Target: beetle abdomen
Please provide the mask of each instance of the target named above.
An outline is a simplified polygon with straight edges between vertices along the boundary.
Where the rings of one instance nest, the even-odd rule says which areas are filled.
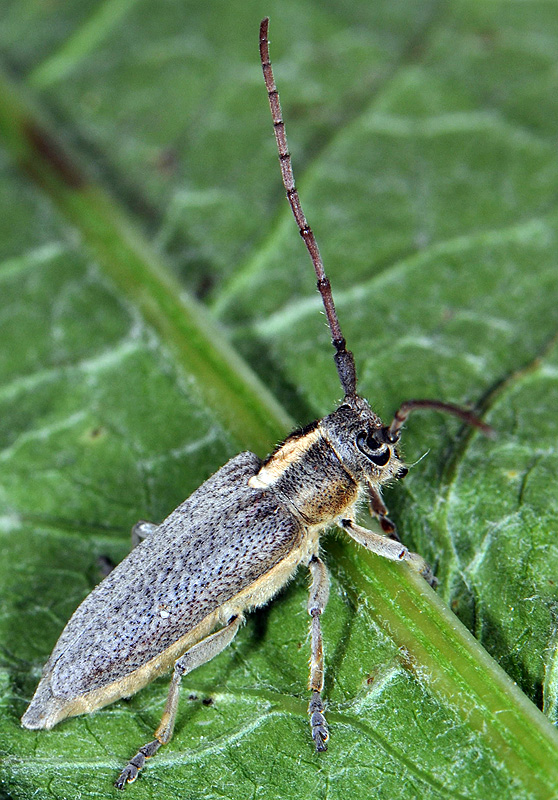
[[[213,626],[218,621],[215,612],[248,589],[301,545],[304,529],[292,512],[279,503],[272,493],[248,487],[248,479],[258,471],[262,463],[254,454],[246,452],[233,458],[174,511],[153,534],[138,545],[79,606],[62,633],[44,670],[43,677],[21,724],[30,728],[51,727],[66,716],[91,710],[138,690],[169,664],[166,652],[172,649],[174,659],[177,642],[186,640],[206,620]],[[83,695],[90,695],[89,700],[74,702]],[[185,650],[200,637],[183,645]]]

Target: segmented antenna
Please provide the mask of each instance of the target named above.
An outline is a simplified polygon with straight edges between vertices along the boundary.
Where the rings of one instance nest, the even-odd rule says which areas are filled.
[[[493,438],[495,435],[495,431],[472,412],[468,409],[451,403],[427,399],[415,399],[404,402],[398,409],[390,426],[383,429],[386,435],[387,442],[394,443],[399,441],[402,427],[408,417],[413,411],[421,409],[430,409],[444,413],[447,413],[457,417],[469,425],[477,428],[486,436]]]
[[[303,212],[298,193],[296,189],[278,91],[275,83],[269,55],[268,26],[270,19],[266,17],[260,24],[260,58],[271,111],[283,182],[288,200],[303,240],[309,253],[317,278],[317,287],[321,295],[334,346],[336,351],[334,358],[341,384],[346,398],[356,397],[356,370],[352,352],[346,349],[346,341],[342,334],[334,303],[329,280],[326,274],[316,240]]]

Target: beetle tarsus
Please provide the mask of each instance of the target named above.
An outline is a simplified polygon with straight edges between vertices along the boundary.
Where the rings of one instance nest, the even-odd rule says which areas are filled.
[[[321,696],[319,692],[313,692],[308,708],[308,712],[310,716],[310,723],[312,732],[312,736],[317,752],[325,752],[327,749],[327,742],[329,738],[329,733],[327,721],[324,714],[324,705]]]
[[[140,771],[143,767],[147,759],[154,755],[161,746],[161,742],[156,739],[141,747],[132,759],[128,763],[119,776],[114,786],[122,791],[128,783],[133,783],[136,779]]]
[[[433,589],[437,588],[438,581],[429,565],[422,557],[415,553],[408,552],[406,559]]]

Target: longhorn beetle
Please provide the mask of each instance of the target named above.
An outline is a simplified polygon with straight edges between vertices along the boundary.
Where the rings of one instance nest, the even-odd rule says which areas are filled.
[[[311,624],[310,700],[308,710],[316,751],[326,751],[329,736],[322,697],[324,666],[320,618],[328,600],[329,582],[325,564],[319,556],[320,536],[329,525],[337,525],[359,544],[388,559],[406,562],[433,585],[436,581],[424,560],[401,544],[381,496],[381,485],[408,472],[397,450],[403,424],[411,411],[428,408],[451,414],[489,434],[491,429],[469,411],[453,404],[431,400],[409,400],[401,405],[390,424],[385,426],[357,391],[354,359],[341,332],[330,287],[314,236],[303,212],[295,185],[280,104],[269,57],[267,17],[260,25],[260,54],[287,198],[313,264],[335,350],[334,359],[344,395],[343,403],[332,413],[291,434],[264,462],[250,451],[236,455],[158,525],[140,521],[131,532],[138,545],[83,601],[64,629],[48,661],[32,701],[21,721],[28,729],[51,728],[64,718],[92,711],[138,691],[165,670],[173,668],[169,694],[155,738],[140,748],[123,769],[115,784],[120,790],[135,779],[147,760],[172,738],[182,676],[216,656],[231,642],[243,621],[245,612],[267,603],[303,563],[309,569],[311,578],[308,606]],[[372,514],[378,519],[383,535],[368,530],[355,522],[356,507],[361,499],[367,499]]]

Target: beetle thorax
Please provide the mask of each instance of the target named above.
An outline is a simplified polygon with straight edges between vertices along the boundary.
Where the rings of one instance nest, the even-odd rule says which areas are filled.
[[[371,410],[366,401],[356,398],[354,406],[345,403],[330,415],[293,434],[284,441],[264,463],[260,471],[249,482],[251,487],[272,492],[298,514],[306,524],[325,525],[346,514],[356,503],[362,490],[371,484],[377,486],[396,476],[403,466],[393,449],[384,444],[368,453],[367,446],[373,433],[382,430],[382,422]]]

